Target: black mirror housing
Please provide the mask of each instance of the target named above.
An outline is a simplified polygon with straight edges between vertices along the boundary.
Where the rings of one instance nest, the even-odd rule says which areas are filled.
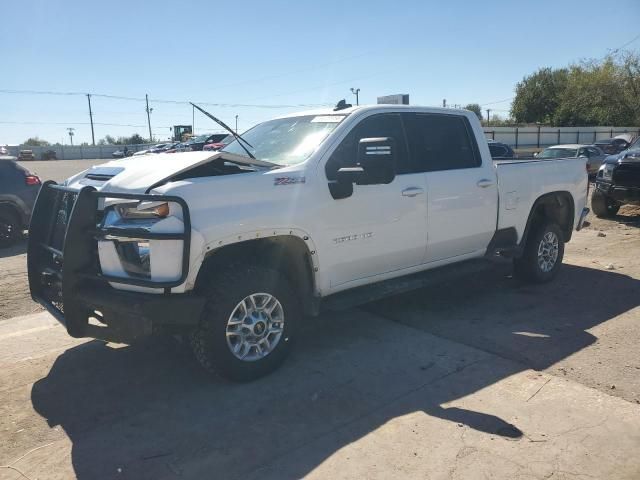
[[[364,185],[387,184],[391,183],[395,177],[396,166],[395,163],[395,152],[396,148],[395,139],[391,137],[380,137],[378,138],[364,138],[359,141],[356,166],[362,169],[362,174],[357,175],[355,183],[358,185]]]

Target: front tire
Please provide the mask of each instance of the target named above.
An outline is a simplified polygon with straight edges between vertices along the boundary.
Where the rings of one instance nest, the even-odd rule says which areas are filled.
[[[266,375],[278,368],[289,354],[295,335],[295,330],[301,314],[298,300],[288,280],[278,271],[265,267],[241,265],[232,265],[207,278],[203,292],[207,298],[199,327],[191,336],[191,346],[196,358],[207,371],[233,381],[250,381]]]
[[[560,228],[557,224],[548,223],[540,225],[529,234],[521,257],[514,259],[514,272],[516,277],[521,280],[532,283],[545,283],[551,281],[557,274],[561,266],[564,253],[564,241],[562,232]]]
[[[618,202],[610,198],[600,191],[597,188],[593,193],[591,201],[592,210],[597,217],[602,218],[612,218],[616,216],[621,206]]]

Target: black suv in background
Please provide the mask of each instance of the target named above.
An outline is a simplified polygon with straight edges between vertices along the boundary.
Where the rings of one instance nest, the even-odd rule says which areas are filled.
[[[8,247],[20,239],[24,230],[28,227],[32,209],[41,184],[40,178],[12,160],[0,159],[0,248]]]
[[[614,138],[602,139],[593,143],[597,146],[607,154],[616,154],[622,152],[630,147],[630,143],[623,138],[615,137]]]
[[[599,217],[614,217],[621,206],[625,204],[640,205],[640,137],[626,150],[616,155],[606,157],[596,176],[596,186],[592,198],[592,208],[595,215]]]

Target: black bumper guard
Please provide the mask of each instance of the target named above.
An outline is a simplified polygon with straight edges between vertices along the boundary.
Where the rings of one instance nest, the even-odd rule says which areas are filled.
[[[198,323],[204,300],[193,293],[170,294],[170,289],[183,283],[188,276],[191,233],[191,226],[188,206],[182,198],[173,196],[101,192],[88,186],[79,191],[48,181],[42,185],[33,210],[27,247],[28,279],[32,298],[44,306],[58,320],[65,325],[72,337],[91,337],[111,341],[129,343],[139,337],[159,332],[179,333],[192,328]],[[181,275],[178,279],[170,281],[154,281],[148,278],[124,277],[101,274],[96,242],[109,236],[153,240],[183,240]],[[152,233],[142,229],[105,228],[101,225],[100,198],[177,203],[182,208],[184,229],[183,233]],[[163,289],[163,294],[129,292],[112,288],[108,282]],[[91,317],[98,322],[90,322]]]

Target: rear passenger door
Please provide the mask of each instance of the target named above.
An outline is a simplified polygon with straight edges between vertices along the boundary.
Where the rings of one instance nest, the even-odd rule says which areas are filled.
[[[414,172],[426,172],[427,192],[427,243],[426,262],[443,260],[485,250],[495,231],[497,214],[497,187],[492,162],[483,163],[470,123],[466,117],[459,115],[408,113],[403,116],[408,141],[410,158]]]

